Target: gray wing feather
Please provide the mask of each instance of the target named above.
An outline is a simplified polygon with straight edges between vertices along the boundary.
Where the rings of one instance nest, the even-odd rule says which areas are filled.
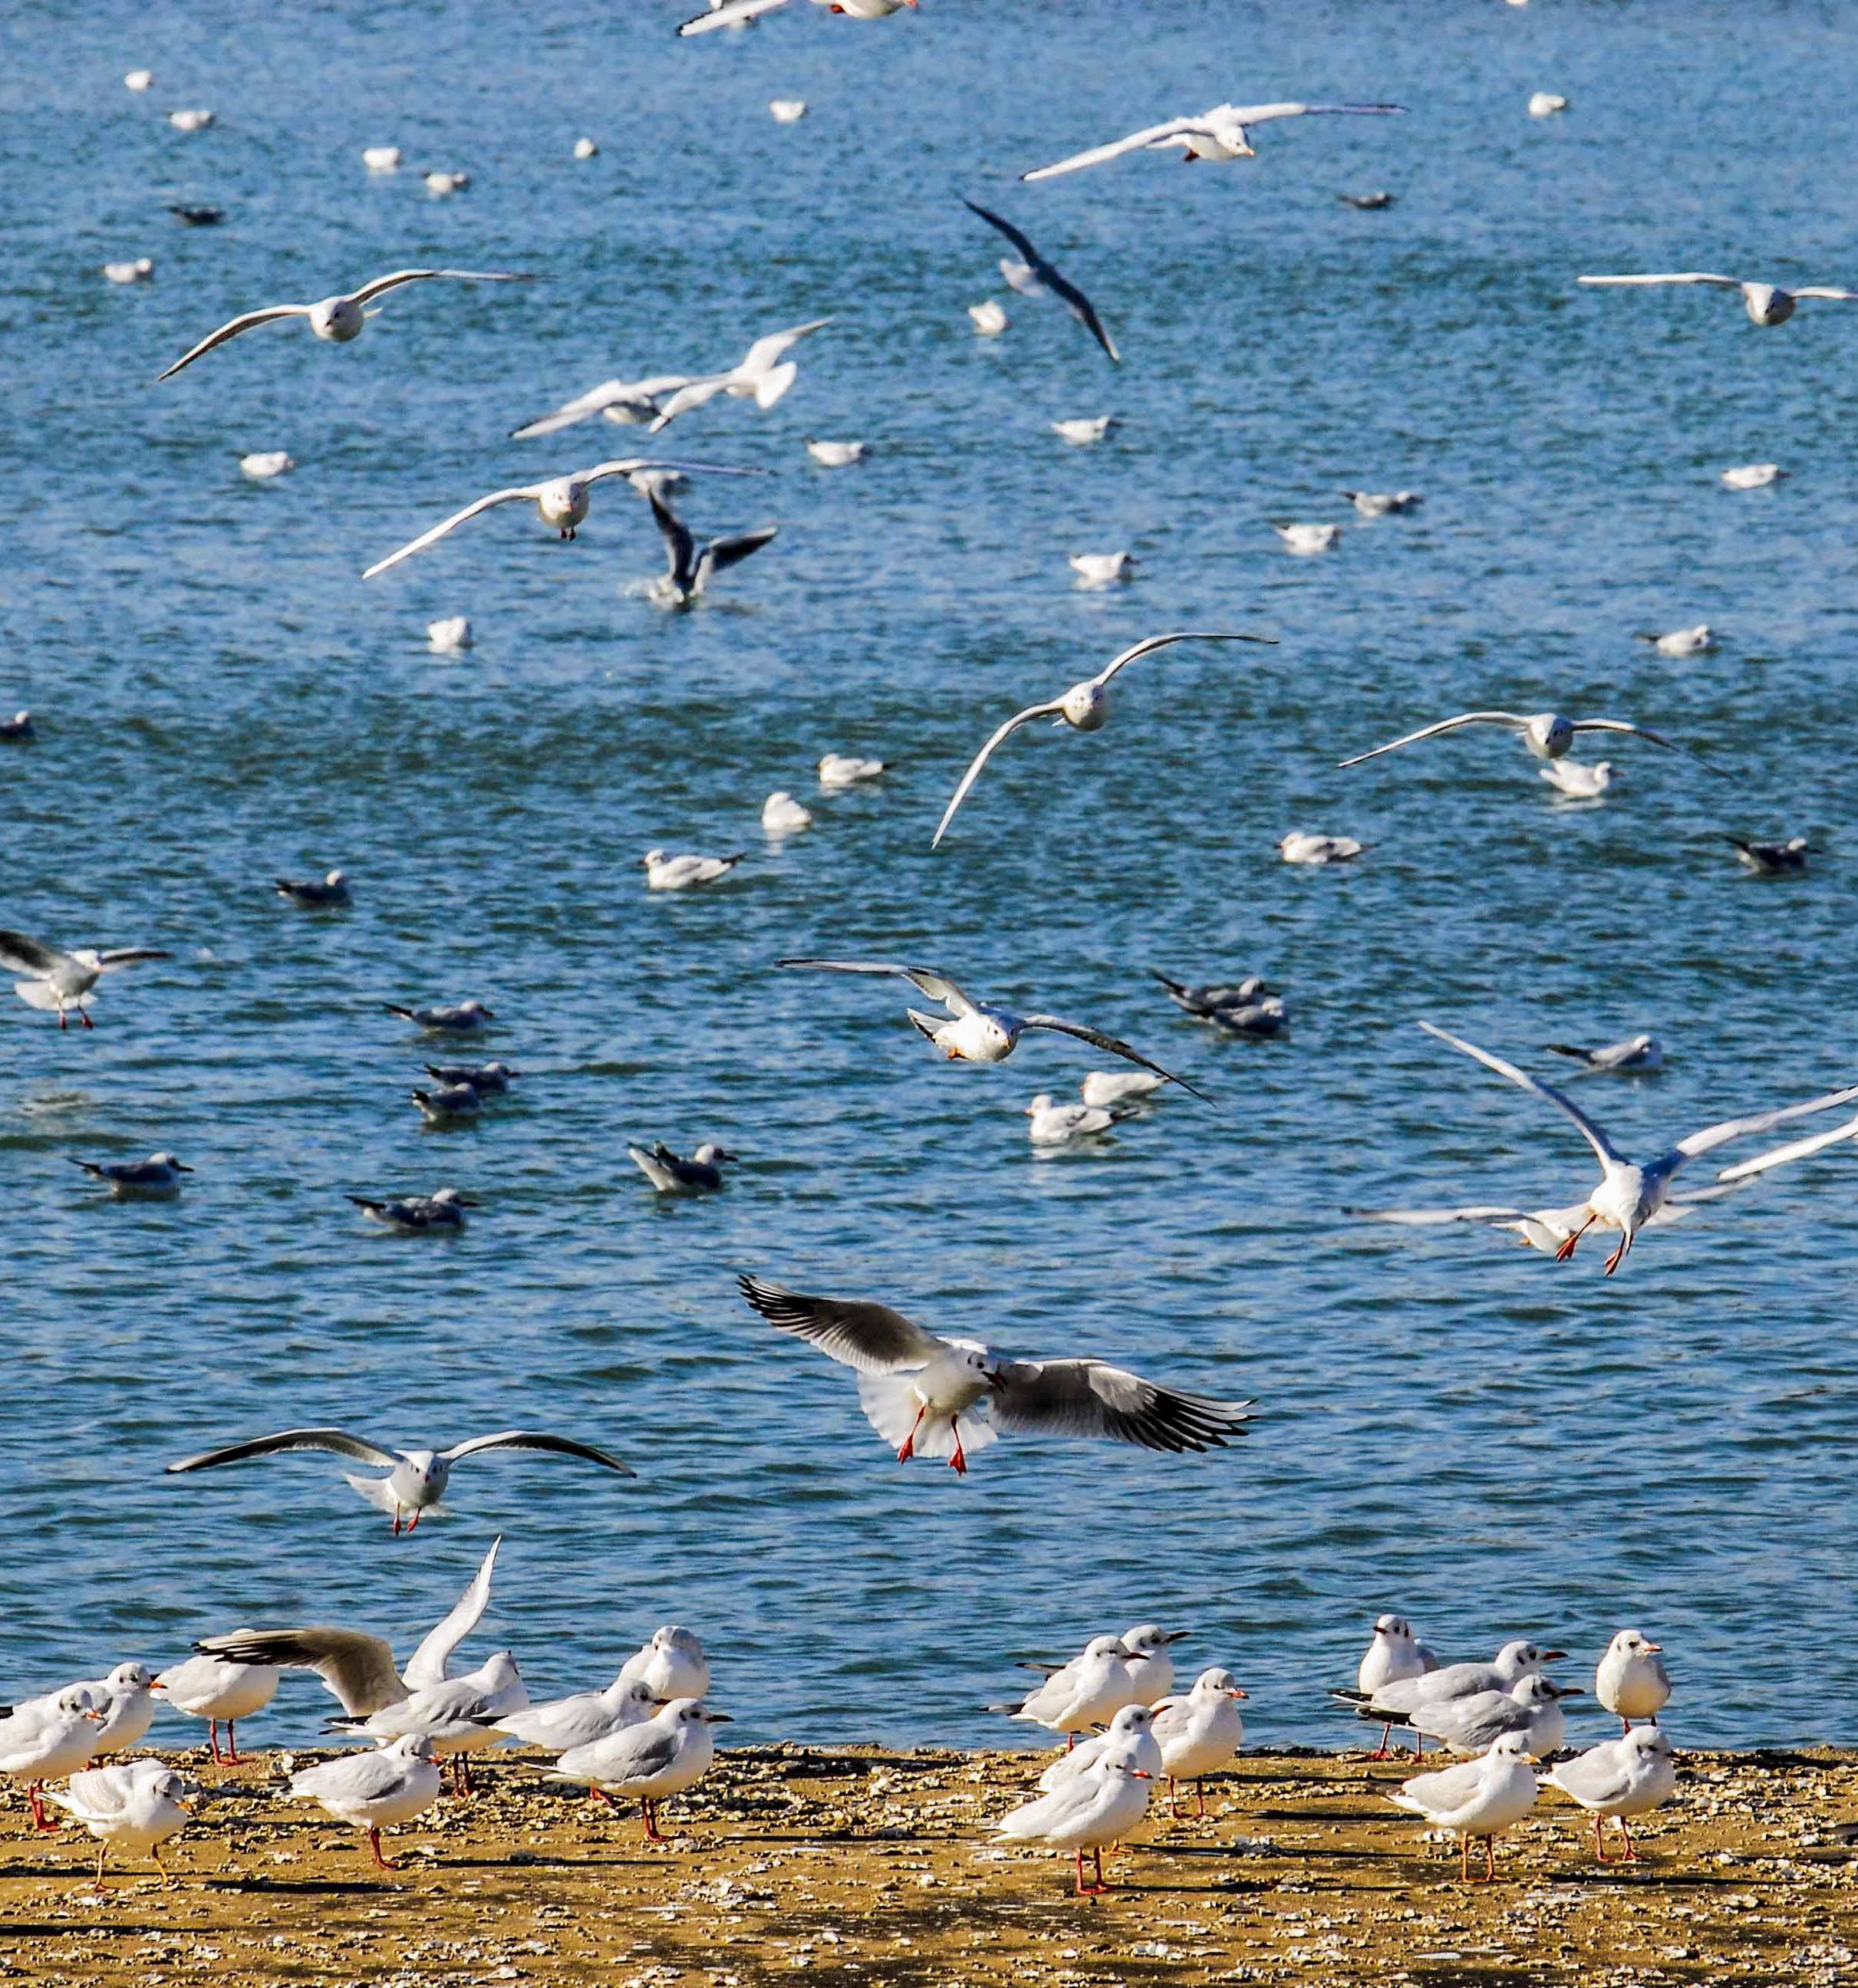
[[[547,1452],[582,1459],[629,1477],[637,1475],[629,1466],[607,1452],[570,1438],[543,1432],[513,1430],[472,1439],[440,1453],[452,1462],[472,1455],[498,1449]]]
[[[257,1456],[296,1451],[316,1450],[341,1454],[374,1466],[392,1469],[400,1460],[397,1454],[339,1428],[306,1428],[283,1432],[196,1455],[166,1466],[164,1474],[177,1474],[230,1464]]]
[[[1222,1446],[1244,1432],[1248,1403],[1220,1401],[1151,1382],[1131,1372],[1091,1359],[1011,1362],[1004,1364],[1004,1384],[990,1399],[990,1418],[1000,1428],[1107,1438],[1146,1448],[1174,1452]]]
[[[0,964],[9,971],[39,975],[49,974],[69,960],[69,955],[15,931],[0,928]]]
[[[1210,1101],[1207,1094],[1181,1077],[1149,1060],[1124,1042],[1091,1028],[1045,1015],[1031,1015],[1021,1018],[1022,1028],[1045,1030],[1066,1033],[1138,1064],[1207,1101]]]
[[[488,1604],[492,1574],[501,1542],[500,1536],[494,1539],[477,1572],[456,1604],[421,1641],[407,1665],[404,1674],[407,1686],[411,1692],[426,1689],[445,1680],[448,1664],[458,1645],[475,1628]]]
[[[773,1325],[809,1342],[835,1360],[862,1372],[882,1374],[922,1365],[943,1348],[946,1342],[887,1307],[878,1303],[802,1294],[750,1275],[741,1275],[737,1283],[746,1301]]]
[[[403,1700],[408,1694],[394,1664],[391,1646],[382,1639],[364,1633],[323,1625],[300,1628],[242,1631],[198,1641],[193,1646],[197,1652],[235,1662],[313,1670],[350,1715],[364,1717]]]

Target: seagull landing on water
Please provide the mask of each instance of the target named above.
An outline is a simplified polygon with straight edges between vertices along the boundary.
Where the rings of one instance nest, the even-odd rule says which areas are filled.
[[[1100,1438],[1173,1453],[1223,1447],[1244,1433],[1250,1402],[1223,1401],[1172,1388],[1094,1359],[1020,1360],[993,1354],[978,1341],[941,1338],[882,1303],[801,1294],[750,1275],[737,1280],[746,1301],[771,1324],[856,1370],[860,1401],[868,1420],[905,1463],[914,1456],[946,1459],[957,1473],[966,1473],[968,1449],[981,1449],[1003,1431]]]
[[[384,1478],[371,1478],[344,1473],[345,1482],[376,1509],[392,1518],[394,1533],[415,1531],[423,1513],[437,1513],[454,1465],[468,1457],[489,1452],[509,1450],[540,1452],[577,1458],[630,1478],[637,1473],[610,1453],[574,1439],[540,1431],[511,1430],[469,1440],[438,1451],[390,1449],[338,1428],[307,1428],[284,1431],[195,1456],[165,1467],[165,1475],[186,1473],[283,1453],[314,1449],[343,1456],[389,1472]]]
[[[1022,265],[1001,265],[1014,289],[1032,296],[1047,290],[1058,297],[1113,363],[1119,361],[1120,353],[1090,299],[1041,255],[1025,234],[1002,217],[966,199],[963,205],[1005,237],[1024,259]],[[1024,278],[1014,281],[1013,272],[1014,267],[1024,268]]]
[[[892,963],[839,962],[815,958],[787,958],[775,962],[777,967],[900,977],[945,1007],[950,1019],[943,1021],[912,1009],[905,1010],[916,1029],[951,1060],[997,1064],[1007,1059],[1027,1030],[1049,1030],[1071,1036],[1135,1063],[1204,1099],[1206,1094],[1119,1040],[1088,1027],[1043,1014],[1019,1016],[1002,1008],[970,999],[952,981],[933,969]]]
[[[165,1151],[160,1151],[140,1161],[98,1163],[73,1159],[72,1162],[93,1177],[108,1185],[117,1199],[173,1199],[181,1193],[183,1176],[195,1171]]]
[[[96,985],[104,975],[133,963],[170,958],[171,954],[160,948],[132,948],[101,950],[85,948],[65,952],[15,931],[0,928],[0,968],[27,976],[15,982],[14,990],[30,1007],[57,1014],[61,1030],[66,1027],[66,1011],[75,1009],[85,1030],[94,1027],[88,1011],[94,1002]]]
[[[1038,181],[1108,161],[1139,150],[1180,150],[1184,164],[1200,161],[1224,164],[1255,156],[1248,128],[1268,122],[1310,115],[1399,115],[1404,106],[1391,104],[1314,104],[1282,102],[1248,106],[1223,103],[1200,115],[1177,117],[1020,175],[1023,182]]]
[[[1494,710],[1468,712],[1437,722],[1338,762],[1341,769],[1349,768],[1418,742],[1475,725],[1501,725],[1513,732],[1531,756],[1549,762],[1563,759],[1571,750],[1579,734],[1592,732],[1623,734],[1641,738],[1653,744],[1696,758],[1700,756],[1646,728],[1618,718],[1572,720],[1554,712],[1531,715]]]
[[[218,346],[258,326],[289,318],[305,318],[316,337],[328,342],[347,343],[358,336],[371,313],[364,308],[374,298],[406,285],[431,280],[499,282],[536,281],[530,274],[420,269],[395,271],[365,284],[354,293],[340,293],[313,304],[286,304],[266,307],[243,314],[220,326],[157,377],[157,383],[168,380]]]
[[[659,1193],[689,1195],[716,1191],[724,1186],[722,1162],[736,1162],[739,1157],[713,1141],[700,1144],[690,1158],[682,1158],[662,1141],[649,1150],[629,1144],[627,1153]]]
[[[1579,284],[1592,287],[1642,287],[1662,286],[1710,286],[1739,292],[1749,320],[1758,326],[1775,326],[1785,323],[1794,315],[1799,300],[1811,299],[1858,303],[1858,292],[1824,286],[1803,286],[1790,290],[1773,284],[1709,273],[1687,273],[1612,276],[1580,276]]]
[[[664,540],[667,553],[668,570],[653,582],[649,597],[658,605],[675,608],[689,607],[705,596],[709,580],[763,548],[776,537],[777,528],[768,527],[706,543],[699,549],[693,535],[654,488],[645,492],[655,522]]]
[[[1147,654],[1182,641],[1240,641],[1275,647],[1277,639],[1234,631],[1179,631],[1148,637],[1119,653],[1094,677],[1075,684],[1059,697],[1026,708],[1004,722],[992,735],[964,773],[944,812],[932,841],[932,847],[938,846],[958,809],[994,751],[1017,729],[1045,716],[1079,732],[1093,732],[1102,728],[1108,716],[1108,686],[1120,670]]]

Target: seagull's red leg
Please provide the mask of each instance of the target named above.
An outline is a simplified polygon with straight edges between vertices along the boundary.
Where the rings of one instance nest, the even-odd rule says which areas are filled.
[[[237,1753],[235,1739],[235,1722],[228,1719],[227,1723],[226,1747],[219,1757],[225,1763],[235,1764],[242,1763],[242,1757]]]
[[[1376,1751],[1369,1756],[1371,1760],[1379,1760],[1389,1757],[1390,1751],[1389,1743],[1391,1730],[1391,1721],[1384,1726],[1382,1740]]]
[[[1623,1231],[1619,1243],[1607,1259],[1604,1267],[1606,1275],[1613,1275],[1631,1247],[1633,1237],[1631,1230]]]
[[[601,1804],[610,1807],[618,1807],[602,1789],[590,1785],[587,1791],[588,1800],[592,1803]]]
[[[967,1465],[960,1434],[958,1418],[951,1418],[951,1431],[954,1445],[949,1466],[959,1474],[966,1475]]]
[[[1195,1783],[1196,1801],[1196,1815],[1204,1817],[1206,1811],[1203,1794],[1203,1783],[1197,1780]]]
[[[56,1820],[46,1816],[41,1798],[42,1782],[32,1781],[26,1784],[25,1791],[34,1830],[43,1833],[54,1833],[59,1826]]]
[[[1633,1844],[1628,1821],[1624,1816],[1620,1816],[1619,1821],[1626,1845],[1625,1854],[1623,1861],[1643,1861]]]
[[[1602,1831],[1602,1817],[1596,1812],[1594,1816],[1595,1851],[1597,1861],[1602,1863],[1610,1861],[1607,1857],[1604,1849]]]
[[[366,1833],[372,1858],[376,1865],[385,1871],[394,1871],[401,1868],[399,1865],[386,1859],[381,1853],[379,1827],[370,1827]]]
[[[898,1462],[907,1462],[913,1456],[915,1437],[926,1412],[926,1404],[919,1407],[911,1430],[898,1452]]]
[[[408,1536],[416,1530],[421,1514],[419,1511],[415,1510],[406,1528]]]
[[[666,1840],[658,1831],[650,1799],[641,1798],[641,1805],[647,1840],[656,1843],[662,1843]]]
[[[1169,1777],[1168,1785],[1171,1815],[1178,1816],[1177,1783],[1174,1777]]]
[[[1087,1895],[1084,1879],[1083,1861],[1083,1851],[1081,1846],[1076,1851],[1076,1885],[1075,1895],[1083,1896]]]
[[[86,1009],[80,1009],[80,1021],[83,1028],[87,1030],[93,1029],[94,1026]]]
[[[1572,1258],[1579,1240],[1592,1225],[1596,1218],[1590,1213],[1582,1226],[1565,1239],[1555,1252],[1555,1261],[1565,1261]]]
[[[394,1537],[399,1536],[402,1529],[400,1508],[396,1505],[392,1518],[392,1533]]]

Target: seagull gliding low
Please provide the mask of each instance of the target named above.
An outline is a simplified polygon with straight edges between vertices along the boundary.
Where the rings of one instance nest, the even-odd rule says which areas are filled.
[[[1382,115],[1401,113],[1405,106],[1391,104],[1317,104],[1281,102],[1249,106],[1222,104],[1197,116],[1177,117],[1019,176],[1024,182],[1039,181],[1107,161],[1138,150],[1181,149],[1183,164],[1200,161],[1226,163],[1255,156],[1247,127],[1309,114]]]

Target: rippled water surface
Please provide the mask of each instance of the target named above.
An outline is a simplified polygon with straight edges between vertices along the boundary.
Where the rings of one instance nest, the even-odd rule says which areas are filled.
[[[1427,1235],[1350,1226],[1348,1202],[1577,1199],[1591,1162],[1570,1127],[1418,1032],[1422,1016],[1539,1067],[1545,1042],[1658,1032],[1666,1073],[1581,1090],[1621,1144],[1646,1154],[1713,1118],[1833,1087],[1854,1067],[1851,737],[1856,526],[1848,419],[1858,315],[1822,303],[1758,331],[1706,291],[1579,292],[1579,272],[1726,268],[1789,282],[1856,279],[1849,10],[1831,6],[953,0],[871,27],[797,5],[743,35],[679,44],[665,5],[14,8],[4,33],[4,704],[39,713],[39,742],[4,749],[5,923],[67,944],[161,944],[174,958],[113,979],[93,1034],[5,998],[0,1073],[9,1386],[0,1400],[0,1696],[244,1624],[346,1620],[391,1633],[403,1651],[506,1534],[492,1614],[475,1654],[507,1642],[538,1692],[609,1675],[665,1619],[697,1626],[717,1658],[719,1696],[749,1736],[978,1740],[1014,1657],[1147,1618],[1193,1628],[1183,1656],[1242,1677],[1259,1740],[1341,1740],[1325,1709],[1378,1609],[1396,1607],[1453,1655],[1538,1631],[1587,1660],[1630,1621],[1657,1636],[1680,1681],[1677,1730],[1712,1743],[1850,1738],[1854,1166],[1849,1149],[1648,1236],[1613,1280],[1591,1246],[1570,1266],[1472,1231]],[[743,1307],[736,1273],[887,1300],[926,1322],[1020,1351],[1100,1353],[1220,1394],[1256,1395],[1243,1448],[1204,1459],[1021,1438],[947,1470],[898,1467],[866,1425],[847,1373]],[[621,483],[560,543],[503,509],[364,587],[361,569],[476,493],[630,451],[641,431],[590,427],[516,444],[507,430],[613,373],[700,370],[815,314],[797,387],[775,410],[723,400],[665,438],[763,482],[705,481],[681,501],[706,532],[779,525],[700,612],[666,616],[640,597],[658,566],[644,506]],[[1081,1044],[1029,1037],[1010,1066],[942,1063],[904,1019],[905,989],[770,972],[777,956],[813,950],[929,960],[993,996],[1126,1035],[1213,1094],[1172,1097],[1090,1151],[1040,1159],[1019,1114],[1034,1091],[1073,1087],[1092,1060]],[[269,1428],[338,1422],[400,1442],[448,1442],[515,1422],[608,1442],[640,1469],[637,1483],[519,1458],[465,1464],[455,1517],[400,1541],[339,1483],[332,1459],[164,1480],[167,1459]],[[1623,779],[1599,807],[1558,803],[1514,747],[1477,734],[1341,773],[1337,759],[1402,729],[1485,705],[1633,716],[1714,753],[1728,776],[1618,741]],[[1307,120],[1263,130],[1256,161],[1227,169],[1152,156],[1023,188],[1015,174],[1083,144],[1224,97],[1391,98],[1404,120]],[[267,328],[155,390],[162,366],[233,312],[425,262],[536,270],[533,289],[407,291],[346,348]],[[1028,730],[1004,748],[935,855],[936,815],[967,758],[1003,715],[1095,669],[1122,645],[1169,627],[1238,627],[1278,635],[1277,650],[1180,647],[1132,669],[1094,737]],[[499,1015],[491,1050],[529,1073],[479,1130],[423,1130],[406,1094],[428,1046],[381,1009],[478,995]],[[1003,209],[1093,295],[1125,353],[1115,368],[1051,305],[1007,297],[1013,323],[974,336],[966,305],[1006,292],[961,194]],[[1213,1040],[1162,999],[1144,972],[1264,972],[1287,988],[1286,1040]],[[458,1238],[371,1232],[343,1198],[455,1184],[484,1204]],[[723,1195],[657,1199],[626,1144],[721,1139],[744,1156]],[[180,1202],[118,1205],[67,1161],[168,1148],[198,1169]],[[638,857],[655,845],[747,851],[738,877],[709,894],[647,895]],[[1745,877],[1721,834],[1801,833],[1827,845],[1804,878]],[[1373,846],[1345,871],[1293,869],[1271,845],[1295,826],[1351,832]],[[304,915],[269,893],[272,877],[342,864],[357,880],[345,914]],[[329,1703],[311,1680],[290,1684],[252,1736],[307,1738]],[[892,762],[878,786],[820,796],[811,771],[828,749]],[[787,787],[815,806],[817,826],[780,848],[759,827],[763,797]],[[449,201],[410,171],[371,178],[365,144],[475,177]],[[1079,591],[1071,551],[1127,547],[1134,583]],[[1359,525],[1341,489],[1423,490],[1423,510]],[[1631,637],[1708,620],[1716,653],[1672,662]],[[1335,553],[1287,556],[1270,521],[1345,527]],[[865,438],[868,460],[827,473],[802,451],[807,434]],[[425,624],[469,614],[478,644],[459,659],[426,650]],[[1064,447],[1046,424],[1115,412],[1100,448]],[[1724,467],[1775,459],[1791,481],[1732,495]],[[244,451],[286,448],[300,465],[269,485],[239,472]],[[151,255],[154,280],[107,284],[105,259]],[[218,228],[180,228],[168,200],[213,202]],[[1358,213],[1335,198],[1385,186],[1392,208]],[[1573,100],[1566,117],[1531,120],[1531,91]]]

